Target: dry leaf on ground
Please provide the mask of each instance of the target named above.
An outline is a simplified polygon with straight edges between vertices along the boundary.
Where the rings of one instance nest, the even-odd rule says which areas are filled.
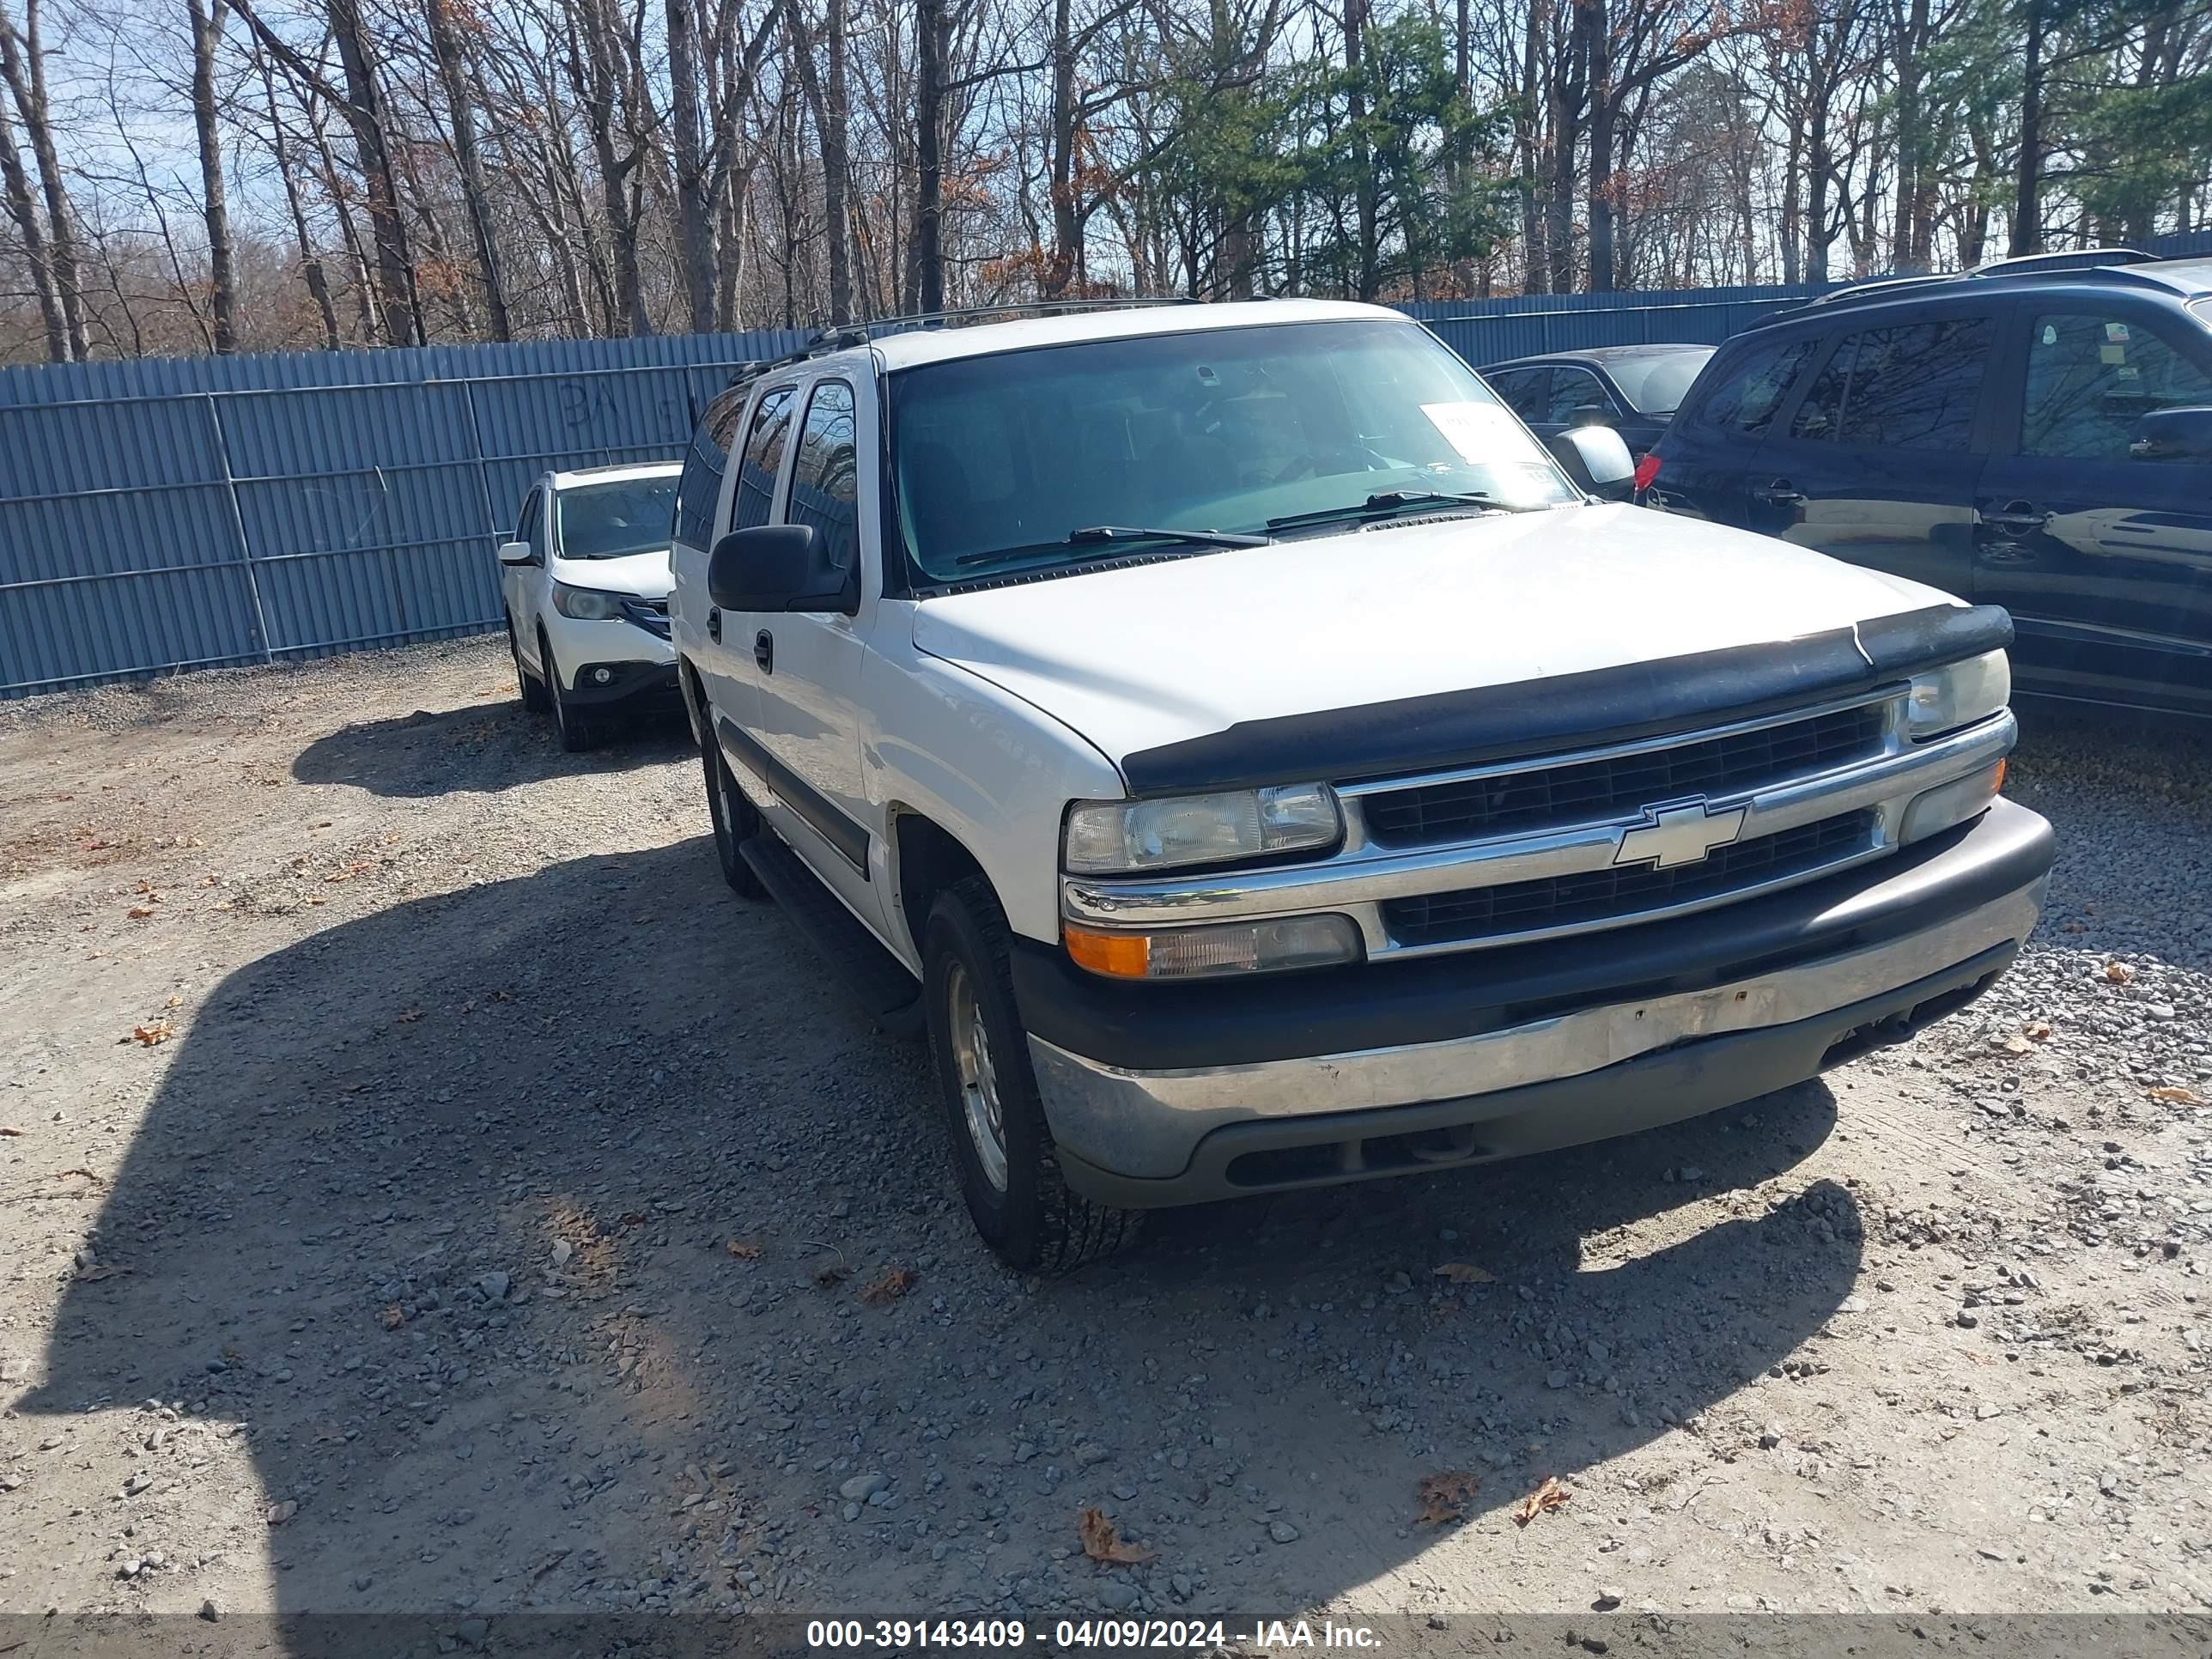
[[[862,1301],[869,1305],[884,1306],[905,1295],[917,1280],[918,1273],[903,1267],[893,1267],[875,1281],[864,1287],[860,1295]]]
[[[1422,1477],[1416,1492],[1422,1506],[1415,1524],[1438,1525],[1463,1518],[1466,1506],[1474,1499],[1479,1485],[1477,1475],[1465,1471],[1450,1471]]]
[[[1556,1476],[1547,1476],[1539,1486],[1522,1498],[1511,1513],[1516,1524],[1524,1527],[1539,1514],[1560,1509],[1570,1501],[1573,1494]]]
[[[173,1022],[166,1018],[160,1018],[134,1027],[128,1040],[134,1040],[144,1046],[155,1046],[171,1038],[175,1034]]]
[[[2127,964],[2118,961],[2106,963],[2104,970],[2105,978],[2114,983],[2127,983],[2134,978],[2134,969]]]
[[[1433,1274],[1454,1284],[1490,1284],[1497,1282],[1495,1274],[1476,1264],[1460,1262],[1447,1262],[1434,1267]]]
[[[1998,1041],[1997,1046],[2002,1052],[2013,1056],[2023,1055],[2033,1052],[2033,1046],[2027,1037],[2018,1033],[2009,1033]]]
[[[10,1127],[0,1127],[0,1138],[21,1138],[27,1133],[21,1128]]]
[[[155,913],[152,907],[145,905],[135,905],[126,910],[126,919],[141,920],[151,918]]]
[[[405,1324],[405,1316],[403,1309],[398,1304],[390,1304],[382,1310],[380,1316],[380,1323],[388,1330],[395,1330]]]
[[[396,1015],[396,1023],[404,1024],[416,1023],[422,1016],[422,1011],[418,1007],[411,1007]]]
[[[2166,1103],[2191,1105],[2204,1104],[2203,1097],[2188,1087],[2178,1085],[2160,1085],[2147,1090],[2148,1098]]]
[[[2046,1042],[2053,1034],[2053,1028],[2050,1022],[2043,1020],[2032,1020],[2023,1026],[2023,1034],[2033,1042]]]
[[[1097,1562],[1116,1565],[1138,1565],[1157,1559],[1155,1552],[1121,1540],[1114,1523],[1097,1506],[1083,1510],[1079,1517],[1079,1533],[1085,1555]]]
[[[757,1243],[732,1239],[727,1243],[726,1249],[728,1255],[739,1260],[758,1260],[762,1255],[762,1249]]]

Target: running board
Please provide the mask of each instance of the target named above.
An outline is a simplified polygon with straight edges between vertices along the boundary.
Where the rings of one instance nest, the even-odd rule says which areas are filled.
[[[741,842],[740,854],[799,932],[825,957],[877,1024],[889,1034],[907,1037],[921,1034],[924,1023],[920,986],[913,975],[780,839],[764,831]]]

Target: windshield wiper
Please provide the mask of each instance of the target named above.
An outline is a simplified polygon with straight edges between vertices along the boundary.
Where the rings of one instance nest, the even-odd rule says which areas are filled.
[[[962,556],[954,560],[955,566],[963,568],[1000,561],[1058,547],[1071,547],[1121,541],[1164,540],[1189,544],[1230,548],[1257,547],[1269,544],[1268,536],[1221,532],[1115,526],[1079,527],[1058,543],[1039,543]]]
[[[1385,490],[1370,494],[1360,503],[1270,519],[1267,527],[1273,530],[1322,524],[1344,519],[1387,515],[1410,506],[1444,503],[1463,504],[1491,510],[1516,510],[1492,495],[1479,492],[1446,492],[1417,489]]]

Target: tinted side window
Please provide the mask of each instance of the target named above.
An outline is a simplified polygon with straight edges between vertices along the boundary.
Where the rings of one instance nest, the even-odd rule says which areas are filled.
[[[781,387],[764,394],[755,413],[739,466],[738,485],[732,515],[732,527],[750,527],[768,523],[776,477],[781,464],[790,422],[794,388]]]
[[[1960,450],[1967,447],[1993,331],[1990,319],[1976,316],[1861,331],[1844,338],[1822,369],[1792,423],[1792,435],[1862,447]]]
[[[694,434],[678,485],[673,539],[702,550],[710,548],[714,518],[728,453],[745,402],[745,392],[734,390],[722,393],[708,405]]]
[[[1704,396],[1694,418],[1698,425],[1755,436],[1764,435],[1817,344],[1816,338],[1806,337],[1753,349],[1724,370],[1713,389]]]
[[[2114,461],[2128,460],[2136,421],[2143,414],[2170,407],[2212,404],[2212,375],[2138,320],[2089,313],[2051,313],[2034,317],[2030,332],[2024,384],[2021,449],[2024,454]]]
[[[836,568],[850,568],[857,541],[857,471],[854,393],[848,383],[835,380],[820,383],[811,393],[800,438],[786,519],[790,523],[811,525],[826,543]]]
[[[1546,388],[1550,373],[1547,369],[1521,369],[1484,377],[1495,393],[1525,422],[1544,421],[1547,406]]]
[[[1594,405],[1611,415],[1618,414],[1614,403],[1594,374],[1581,369],[1555,367],[1551,372],[1548,422],[1558,423],[1573,423],[1579,410]]]

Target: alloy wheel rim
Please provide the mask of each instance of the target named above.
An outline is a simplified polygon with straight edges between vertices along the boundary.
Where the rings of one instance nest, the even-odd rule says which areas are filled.
[[[963,964],[952,963],[947,982],[948,1017],[951,1046],[968,1134],[985,1176],[995,1190],[1004,1194],[1007,1186],[1008,1160],[1005,1145],[1003,1112],[994,1060],[972,981]]]

